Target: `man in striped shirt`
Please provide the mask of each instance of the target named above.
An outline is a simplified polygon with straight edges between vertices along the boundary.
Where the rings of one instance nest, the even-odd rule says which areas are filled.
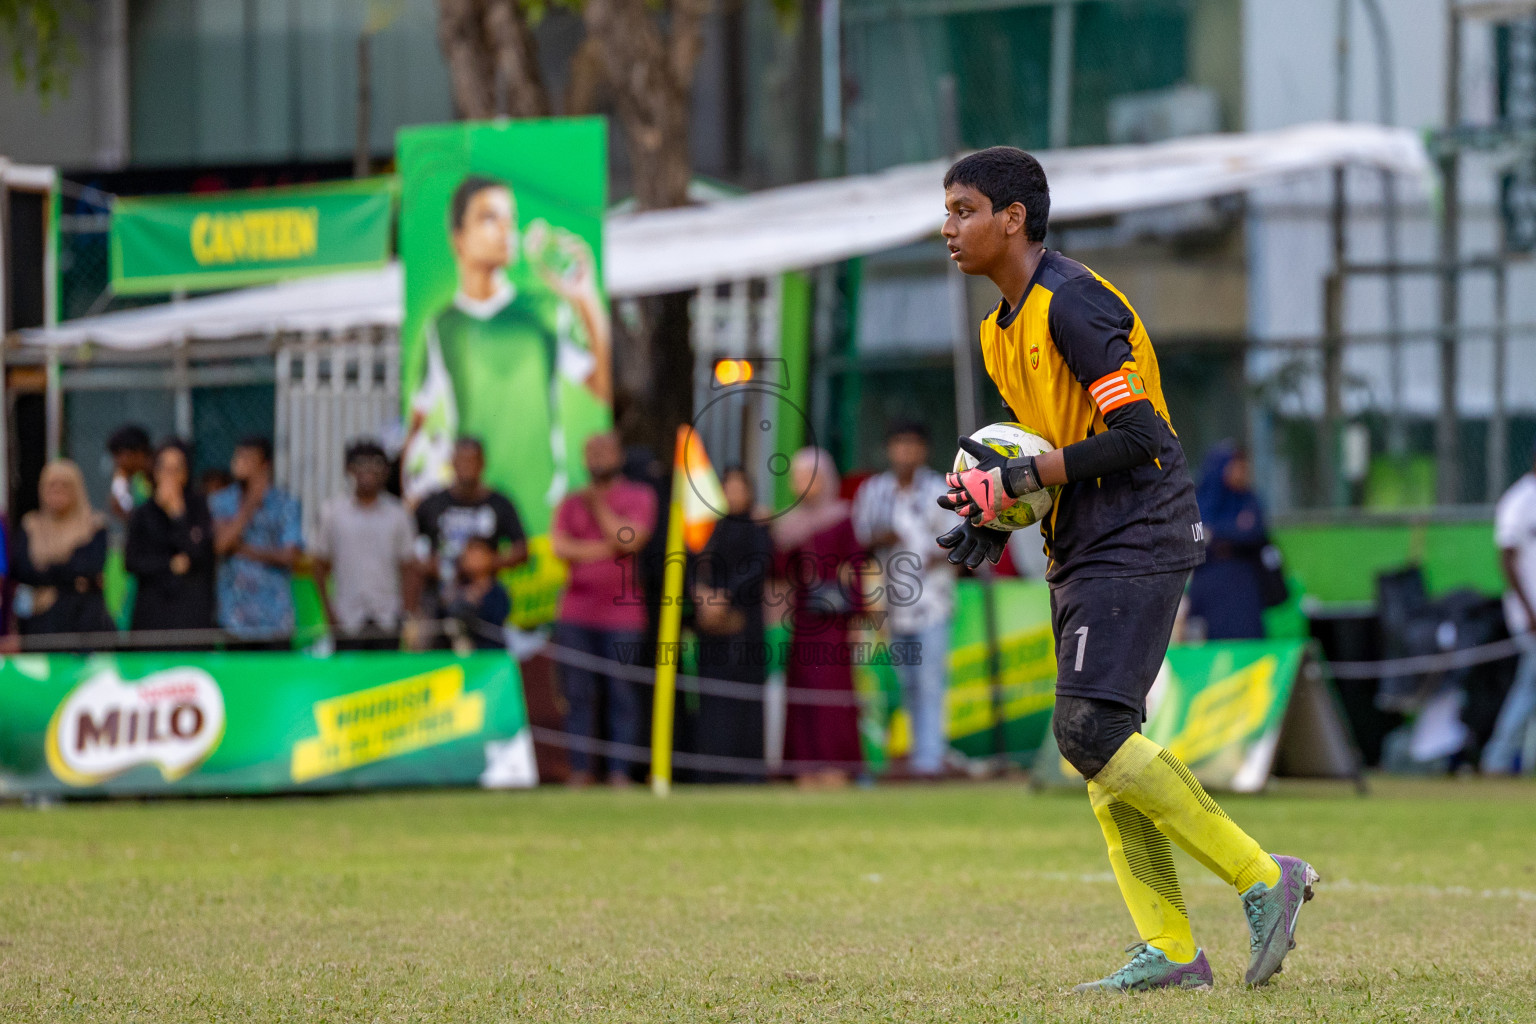
[[[859,542],[875,553],[881,568],[885,610],[893,649],[901,653],[894,659],[912,737],[908,766],[913,776],[934,777],[942,774],[946,747],[949,628],[953,612],[955,571],[933,538],[953,524],[953,516],[937,506],[937,499],[948,491],[943,475],[928,467],[929,434],[925,425],[916,421],[893,422],[886,432],[886,448],[890,469],[863,482],[854,500],[853,523]]]

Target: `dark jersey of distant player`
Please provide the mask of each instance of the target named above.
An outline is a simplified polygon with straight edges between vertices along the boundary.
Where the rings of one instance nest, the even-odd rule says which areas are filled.
[[[1057,252],[1046,250],[1018,308],[1010,310],[1005,299],[980,326],[985,367],[1018,421],[1042,434],[1055,447],[1061,448],[1106,430],[1104,415],[1133,402],[1150,401],[1158,416],[1160,435],[1156,460],[1101,478],[1064,484],[1041,527],[1049,560],[1047,578],[1053,585],[1077,578],[1132,576],[1188,569],[1204,561],[1203,529],[1186,460],[1170,422],[1156,357],[1142,322],[1120,292],[1089,269]]]

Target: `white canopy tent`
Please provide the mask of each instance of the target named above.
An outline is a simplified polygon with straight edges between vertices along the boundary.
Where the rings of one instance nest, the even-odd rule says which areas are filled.
[[[607,226],[607,272],[612,294],[649,294],[694,288],[698,285],[775,274],[893,248],[938,232],[944,216],[941,184],[948,160],[897,167],[880,173],[794,185],[700,206],[611,218]],[[1261,132],[1193,137],[1152,144],[1044,151],[1038,155],[1050,181],[1053,224],[1168,206],[1242,192],[1303,172],[1345,165],[1360,165],[1398,172],[1424,187],[1431,168],[1422,142],[1414,132],[1371,125],[1322,123]]]
[[[378,269],[324,275],[77,319],[53,328],[19,332],[22,344],[67,348],[89,344],[122,351],[140,351],[190,341],[219,341],[256,336],[298,333],[340,333],[366,327],[397,328],[402,318],[402,275],[399,263]]]
[[[947,161],[901,166],[880,173],[787,186],[675,210],[610,215],[605,228],[606,284],[612,297],[632,297],[782,273],[897,247],[937,232],[943,217],[941,183]],[[1321,123],[1261,132],[1193,137],[1154,144],[1047,151],[1039,155],[1051,181],[1053,222],[1065,222],[1191,202],[1246,191],[1300,173],[1344,165],[1359,165],[1397,172],[1421,189],[1427,187],[1431,167],[1420,138],[1412,131],[1362,124]],[[56,327],[19,332],[22,345],[60,349],[89,344],[136,351],[196,341],[291,333],[334,332],[371,327],[398,328],[402,317],[402,272],[397,264],[377,270],[329,275],[76,320]]]

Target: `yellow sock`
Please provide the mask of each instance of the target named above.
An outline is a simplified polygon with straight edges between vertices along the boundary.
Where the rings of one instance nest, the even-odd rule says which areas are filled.
[[[1189,963],[1197,953],[1168,840],[1142,812],[1115,797],[1092,781],[1088,786],[1091,803],[1108,845],[1110,862],[1123,897],[1142,940],[1161,951],[1174,963]]]
[[[1270,886],[1278,884],[1280,876],[1277,863],[1223,812],[1185,765],[1170,752],[1139,734],[1133,734],[1092,781],[1110,794],[1141,811],[1167,836],[1218,876],[1242,892],[1259,880]]]

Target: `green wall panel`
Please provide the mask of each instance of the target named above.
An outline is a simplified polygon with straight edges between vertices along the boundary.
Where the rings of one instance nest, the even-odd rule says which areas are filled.
[[[1376,575],[1414,562],[1421,565],[1431,594],[1439,594],[1460,587],[1470,587],[1491,595],[1501,592],[1502,584],[1491,522],[1483,520],[1444,523],[1409,523],[1288,526],[1274,530],[1275,540],[1285,556],[1289,572],[1301,582],[1310,597],[1326,602],[1374,602]]]

